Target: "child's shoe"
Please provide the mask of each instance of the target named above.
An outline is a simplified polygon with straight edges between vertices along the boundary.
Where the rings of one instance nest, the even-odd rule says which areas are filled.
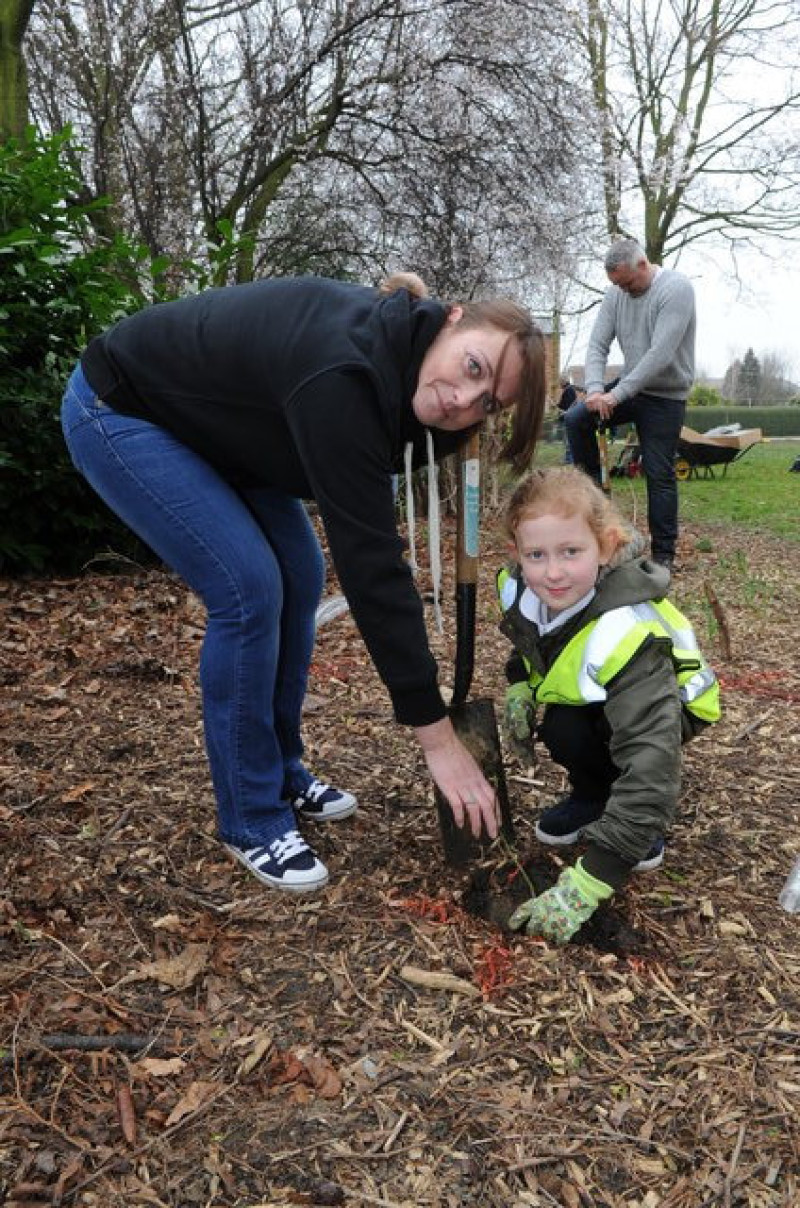
[[[350,816],[357,808],[357,799],[351,794],[345,791],[336,789],[314,777],[305,788],[299,791],[283,790],[290,803],[303,818],[319,821],[337,820]]]
[[[296,830],[289,830],[277,838],[259,846],[247,850],[228,844],[224,844],[232,855],[262,882],[272,887],[295,893],[310,892],[322,888],[329,879],[328,870]]]
[[[656,870],[663,863],[665,851],[665,842],[663,838],[659,837],[654,842],[646,857],[633,866],[632,871],[636,872]]]
[[[536,825],[535,830],[536,837],[544,844],[556,846],[564,846],[576,843],[584,827],[599,818],[605,809],[605,803],[581,801],[569,796],[544,811]]]

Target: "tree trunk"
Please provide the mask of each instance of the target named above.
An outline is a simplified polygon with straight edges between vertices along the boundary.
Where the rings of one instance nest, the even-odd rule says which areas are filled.
[[[22,52],[22,43],[34,5],[34,0],[0,0],[0,141],[23,135],[28,123],[28,88],[26,64]]]

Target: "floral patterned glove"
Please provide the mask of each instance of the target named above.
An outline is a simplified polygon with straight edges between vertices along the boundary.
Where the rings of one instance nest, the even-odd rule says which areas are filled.
[[[601,901],[606,900],[613,895],[613,887],[589,874],[585,869],[580,859],[575,866],[564,869],[555,885],[537,897],[530,898],[515,910],[507,923],[512,930],[524,929],[527,934],[542,937],[558,945],[566,944],[598,907]]]
[[[506,692],[504,714],[504,724],[512,744],[521,749],[521,752],[529,756],[536,712],[533,691],[527,682],[521,681],[510,685]]]

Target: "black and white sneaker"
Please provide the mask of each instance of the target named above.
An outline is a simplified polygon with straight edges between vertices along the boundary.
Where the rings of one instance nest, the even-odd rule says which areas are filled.
[[[599,818],[605,809],[604,803],[577,800],[570,795],[544,811],[535,827],[535,835],[542,843],[555,846],[570,845],[576,843],[581,835],[583,828]]]
[[[272,887],[295,893],[312,892],[328,884],[329,872],[297,830],[289,830],[282,835],[262,846],[244,849],[228,844],[224,844],[232,855],[262,882]]]
[[[665,852],[665,843],[664,839],[659,837],[653,843],[646,857],[633,866],[632,872],[639,872],[652,871],[658,868],[663,864]]]
[[[553,846],[567,846],[578,842],[582,835],[583,829],[601,816],[605,808],[605,804],[577,800],[570,796],[561,800],[542,814],[535,828],[536,837],[543,843]],[[632,872],[645,872],[655,870],[663,864],[665,852],[665,840],[659,836],[653,843],[646,856],[632,867]]]
[[[315,777],[306,788],[299,792],[290,792],[286,794],[291,804],[303,818],[319,821],[335,820],[347,817],[354,813],[357,808],[357,800],[352,794],[333,788]]]

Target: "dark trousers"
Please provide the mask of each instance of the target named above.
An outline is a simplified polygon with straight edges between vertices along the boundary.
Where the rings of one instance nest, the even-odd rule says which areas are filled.
[[[572,795],[578,800],[603,804],[607,802],[613,783],[619,775],[619,770],[611,760],[609,752],[610,731],[601,705],[572,706],[560,705],[547,705],[537,734],[546,747],[553,761],[565,768],[569,781]]]
[[[634,423],[640,447],[648,501],[648,520],[654,557],[674,558],[678,532],[678,493],[674,464],[678,441],[685,414],[686,403],[647,394],[640,394],[614,407],[613,422],[615,428],[625,423]],[[565,428],[574,463],[600,483],[600,464],[596,433],[597,416],[579,400],[565,414]]]

